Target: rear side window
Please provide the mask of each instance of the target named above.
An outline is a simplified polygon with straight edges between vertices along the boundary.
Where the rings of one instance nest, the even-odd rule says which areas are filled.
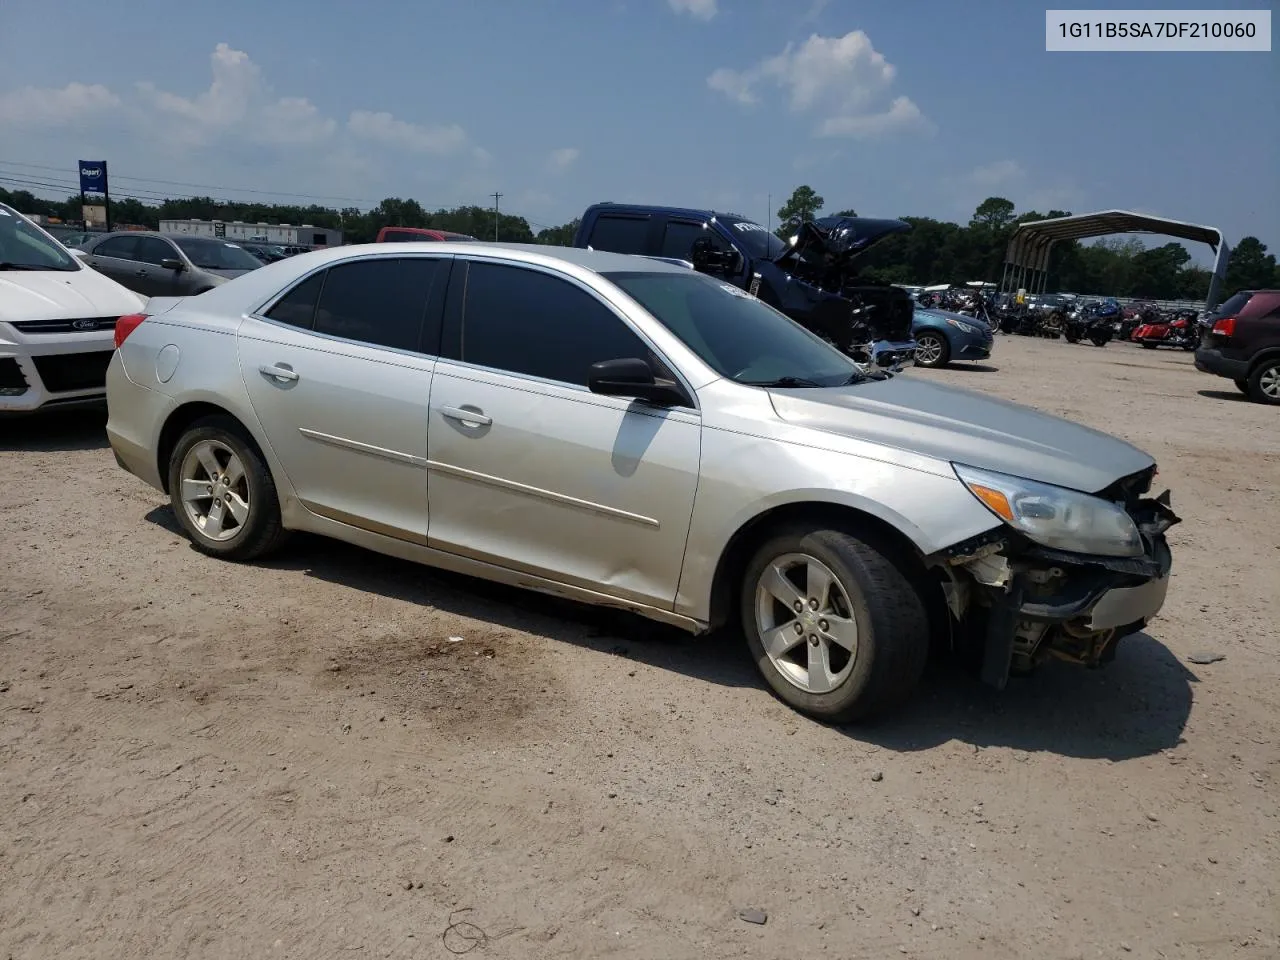
[[[136,247],[139,237],[121,236],[106,239],[92,250],[92,255],[129,260],[134,260]]]
[[[423,258],[379,258],[334,266],[326,272],[316,308],[313,329],[317,332],[373,345],[415,351],[420,349],[428,298],[432,285],[442,268],[442,261]]]
[[[1229,298],[1220,305],[1215,312],[1216,315],[1223,316],[1237,316],[1250,301],[1253,294],[1251,291],[1241,291]]]
[[[628,254],[642,254],[646,252],[650,224],[648,218],[614,215],[602,215],[597,218],[588,241],[589,245],[596,250]]]
[[[467,276],[459,352],[462,361],[512,373],[583,386],[587,384],[589,366],[598,361],[636,357],[660,363],[650,349],[620,318],[596,298],[567,281],[542,272],[514,266],[472,262]]]
[[[304,329],[312,329],[316,307],[325,273],[321,272],[308,278],[296,286],[270,309],[265,316],[278,322]]]

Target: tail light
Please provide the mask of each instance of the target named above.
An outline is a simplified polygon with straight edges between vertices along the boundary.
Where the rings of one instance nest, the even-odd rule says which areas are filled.
[[[1237,317],[1226,317],[1215,321],[1211,332],[1216,335],[1228,338],[1233,336]]]
[[[147,317],[143,312],[122,316],[117,320],[114,330],[114,348],[119,349],[127,338]]]

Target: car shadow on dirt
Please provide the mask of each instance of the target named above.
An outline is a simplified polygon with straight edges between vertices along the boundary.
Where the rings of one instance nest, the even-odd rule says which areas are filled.
[[[1089,670],[1051,660],[1030,677],[1011,679],[1004,691],[993,691],[946,657],[935,656],[915,696],[883,719],[837,728],[852,739],[900,752],[926,750],[955,739],[979,748],[1002,747],[1028,752],[1050,752],[1072,757],[1120,760],[1153,754],[1179,744],[1191,707],[1194,676],[1165,646],[1146,633],[1123,639],[1115,661],[1102,670]],[[319,537],[300,535],[263,566],[296,571],[351,589],[361,590],[624,658],[721,686],[766,688],[739,635],[727,629],[699,638],[620,610],[590,606],[422,566]],[[168,508],[156,508],[147,518],[169,530],[178,529]]]
[[[1198,395],[1207,398],[1234,402],[1249,403],[1250,399],[1238,391],[1225,391],[1217,390],[1203,389],[1196,391]]]
[[[948,370],[979,373],[991,373],[998,372],[1000,368],[993,365],[982,363],[969,363],[960,361],[949,363],[946,368]]]
[[[0,451],[50,452],[61,451],[83,451],[103,449],[109,445],[105,431],[107,416],[105,404],[40,412],[28,415],[0,415]]]
[[[1197,676],[1177,659],[1167,647],[1145,632],[1122,639],[1115,661],[1097,671],[1051,660],[1030,676],[1011,678],[1003,691],[996,691],[943,659],[934,658],[915,696],[896,712],[874,722],[844,729],[854,739],[901,752],[923,751],[953,739],[979,748],[1002,747],[1030,753],[1047,752],[1076,758],[1122,760],[1154,754],[1179,744],[1190,713]]]

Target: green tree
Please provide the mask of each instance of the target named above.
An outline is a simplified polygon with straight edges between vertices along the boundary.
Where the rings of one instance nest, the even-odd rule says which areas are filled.
[[[1014,222],[1016,206],[1013,202],[1001,197],[989,197],[978,205],[970,222],[971,227],[986,228],[990,230],[999,230]]]
[[[817,216],[826,201],[809,186],[803,185],[796,188],[790,197],[777,211],[780,225],[776,231],[779,237],[786,238],[803,222]]]
[[[1242,238],[1231,252],[1228,262],[1223,293],[1224,298],[1240,290],[1264,288],[1272,287],[1277,281],[1277,263],[1275,255],[1267,253],[1267,246],[1256,237],[1248,236]]]
[[[576,218],[568,223],[559,226],[546,228],[538,232],[536,239],[537,243],[559,246],[571,246],[575,238],[580,225],[580,218]]]
[[[857,217],[858,215],[855,209],[850,208],[838,211],[834,216],[841,217]]]

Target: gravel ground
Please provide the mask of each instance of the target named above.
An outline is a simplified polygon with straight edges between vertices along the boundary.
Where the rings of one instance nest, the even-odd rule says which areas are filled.
[[[115,467],[96,412],[0,423],[0,956],[15,958],[474,957],[510,958],[987,957],[1263,958],[1280,955],[1276,621],[1280,620],[1280,437],[1278,411],[1242,401],[1229,382],[1195,373],[1189,354],[1000,337],[990,364],[907,375],[952,382],[1032,404],[1116,433],[1154,453],[1184,523],[1171,530],[1176,568],[1166,611],[1102,672],[1055,664],[997,694],[937,664],[906,710],[868,727],[829,729],[794,714],[765,692],[737,637],[695,640],[639,620],[510,591],[315,539],[299,538],[269,564],[237,567],[200,556],[180,537],[164,499]],[[1203,650],[1226,658],[1205,666],[1187,660]],[[765,924],[742,920],[746,908],[764,910]]]

